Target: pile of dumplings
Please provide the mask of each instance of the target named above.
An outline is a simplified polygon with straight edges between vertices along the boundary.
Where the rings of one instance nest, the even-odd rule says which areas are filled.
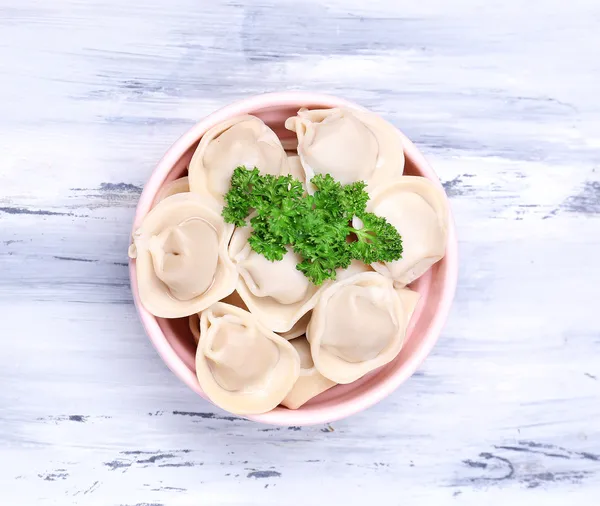
[[[408,323],[420,296],[408,286],[445,255],[448,213],[446,198],[440,188],[424,177],[404,176],[404,157],[401,136],[393,126],[371,112],[339,108],[315,110],[302,109],[285,121],[285,127],[297,136],[283,141],[258,117],[247,115],[230,119],[210,129],[203,135],[188,167],[188,176],[164,185],[156,198],[155,204],[133,236],[129,254],[136,261],[139,296],[144,307],[155,316],[165,318],[188,318],[191,334],[197,344],[196,371],[200,386],[213,403],[237,415],[265,413],[280,405],[293,410],[337,384],[348,384],[395,359],[404,343]],[[387,219],[403,237],[403,257],[395,262],[367,265],[354,261],[348,269],[338,271],[337,279],[316,287],[295,266],[301,260],[290,248],[281,262],[271,262],[249,247],[250,226],[239,228],[224,222],[221,213],[234,168],[242,165],[272,175],[294,175],[311,193],[310,180],[315,174],[330,174],[343,184],[365,180],[370,197],[367,210]]]

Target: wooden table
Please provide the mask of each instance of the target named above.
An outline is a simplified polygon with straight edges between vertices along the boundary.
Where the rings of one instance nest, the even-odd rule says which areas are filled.
[[[0,487],[5,505],[304,505],[308,504],[463,505],[599,505],[600,499],[600,3],[590,0],[526,2],[347,0],[324,1],[72,0],[37,1],[2,0],[0,4]],[[193,394],[168,371],[144,334],[130,296],[126,253],[135,202],[155,163],[174,140],[200,118],[224,104],[252,93],[303,88],[340,95],[374,109],[402,129],[425,153],[445,183],[456,218],[460,242],[460,279],[453,311],[437,347],[420,370],[391,397],[370,410],[340,422],[308,428],[263,426],[225,414]]]

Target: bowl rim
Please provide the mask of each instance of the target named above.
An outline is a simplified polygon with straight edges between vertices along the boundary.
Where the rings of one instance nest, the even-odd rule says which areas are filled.
[[[438,339],[449,314],[456,290],[458,274],[458,245],[452,212],[448,203],[449,214],[445,260],[447,266],[442,285],[439,306],[415,350],[399,367],[377,383],[376,388],[369,388],[342,402],[307,413],[300,410],[274,410],[263,414],[242,416],[248,419],[267,424],[288,426],[293,425],[299,426],[333,422],[367,409],[387,397],[412,375],[430,353]],[[365,110],[362,106],[332,95],[306,91],[286,91],[255,95],[236,101],[213,112],[187,130],[165,153],[152,172],[142,191],[136,209],[132,229],[132,235],[152,207],[156,195],[173,168],[181,158],[201,137],[208,129],[229,118],[262,109],[277,107],[298,107],[316,104],[325,108],[344,107]],[[168,342],[155,317],[145,310],[141,303],[137,286],[136,263],[130,259],[129,270],[132,294],[139,317],[147,334],[161,358],[176,376],[201,397],[211,402],[199,386],[195,374],[190,370]],[[444,190],[436,173],[418,149],[398,128],[402,140],[405,157],[410,158],[423,174]]]

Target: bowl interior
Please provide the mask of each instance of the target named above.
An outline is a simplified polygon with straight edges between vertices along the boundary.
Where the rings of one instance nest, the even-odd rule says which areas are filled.
[[[347,416],[371,405],[385,397],[414,372],[416,368],[429,352],[436,340],[446,315],[453,295],[456,272],[455,241],[452,220],[450,218],[449,245],[447,255],[409,287],[420,293],[421,298],[409,324],[405,343],[400,353],[393,361],[348,385],[338,385],[314,398],[297,410],[279,407],[268,413],[248,417],[258,421],[286,425],[296,425],[327,422]],[[189,328],[187,318],[171,319],[156,318],[148,313],[138,304],[145,325],[159,352],[174,372],[202,397],[206,398],[195,377],[195,344]],[[298,103],[273,105],[245,111],[258,116],[274,130],[282,140],[294,138],[294,134],[284,129],[284,121],[295,114],[300,106],[317,107],[331,107],[337,105],[327,101],[316,103],[303,101]],[[436,175],[410,141],[403,136],[405,143],[405,174],[426,177],[439,184]],[[186,175],[187,166],[198,143],[196,139],[173,164],[163,184]],[[156,343],[161,337],[181,363],[173,366],[174,354],[166,355],[164,343]],[[132,281],[134,293],[136,293],[136,282]],[[161,336],[156,336],[158,330]]]

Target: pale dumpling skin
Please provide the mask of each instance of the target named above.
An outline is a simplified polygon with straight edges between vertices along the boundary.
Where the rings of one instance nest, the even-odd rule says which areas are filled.
[[[305,180],[309,182],[315,174],[329,174],[342,184],[346,184],[361,180],[366,182],[371,188],[402,175],[404,168],[404,156],[402,142],[398,132],[393,126],[375,114],[366,111],[342,108],[310,110],[304,108],[299,110],[296,116],[287,119],[285,123],[286,129],[296,132],[298,140],[298,152],[305,174]],[[312,185],[307,185],[310,192]]]
[[[308,325],[312,316],[312,311],[310,311],[300,318],[288,332],[278,332],[280,335],[288,340],[294,340],[294,344],[298,344],[295,339],[301,336],[305,336]],[[364,272],[373,271],[371,267],[363,263],[353,259],[348,268],[344,269],[338,269],[336,273],[336,279],[340,281],[356,274]]]
[[[304,186],[306,183],[306,175],[299,156],[297,155],[288,155],[288,160],[289,174],[294,177],[294,179],[300,180]]]
[[[185,193],[190,191],[188,178],[189,177],[185,176],[172,181],[163,185],[163,186],[159,191],[155,199],[155,205],[159,202],[170,196],[181,193]]]
[[[300,376],[289,393],[281,403],[284,406],[290,409],[297,409],[316,396],[334,386],[336,383],[326,378],[315,368],[311,353],[310,346],[305,336],[301,336],[290,341],[298,353],[300,358],[301,367],[300,372]]]
[[[300,336],[305,335],[308,324],[312,313],[310,312],[302,317],[289,331],[278,333],[280,336],[289,341],[297,338]],[[200,319],[201,313],[197,313],[189,316],[189,327],[195,343],[198,344],[200,337]],[[235,304],[230,301],[230,295],[221,302],[232,304],[247,310],[247,308],[243,302],[240,304]],[[232,293],[238,297],[237,292]]]
[[[200,338],[200,321],[201,313],[196,313],[189,316],[189,327],[194,340],[197,345]],[[226,297],[219,302],[221,302],[238,307],[247,311],[248,309],[236,290]],[[303,328],[306,329],[307,321]],[[287,340],[291,339],[291,337],[286,337]]]
[[[361,273],[370,272],[374,271],[371,266],[367,265],[360,261],[354,259],[346,269],[338,268],[336,271],[336,281],[339,282],[356,275]]]
[[[285,339],[262,326],[251,313],[231,305],[219,302],[202,312],[200,320],[200,338],[196,354],[196,373],[200,386],[213,403],[233,413],[242,415],[264,413],[276,407],[292,389],[300,374],[300,358],[294,347]]]
[[[392,280],[374,272],[367,272],[351,276],[328,287],[322,294],[315,308],[307,330],[307,337],[316,369],[324,376],[337,383],[345,384],[353,382],[369,372],[390,362],[398,355],[404,341],[407,326],[419,297],[418,293],[406,289],[394,289]]]
[[[376,263],[372,265],[375,270],[393,279],[397,286],[405,286],[421,276],[443,257],[446,249],[449,214],[447,200],[443,190],[426,178],[414,176],[404,176],[395,182],[376,188],[372,193],[367,206],[367,210],[386,218],[398,231],[402,238],[403,248],[402,259],[388,263]]]
[[[295,268],[301,258],[290,249],[281,261],[271,262],[260,254],[253,251],[247,241],[252,231],[250,226],[235,229],[229,248],[230,257],[236,266],[240,275],[237,287],[237,291],[249,309],[263,325],[276,332],[286,333],[292,329],[302,317],[312,309],[317,301],[319,292],[322,288],[312,284],[306,276]]]
[[[142,305],[153,315],[166,318],[177,318],[197,313],[233,292],[238,281],[238,274],[227,253],[227,248],[234,226],[225,223],[215,211],[204,205],[200,196],[190,193],[179,193],[163,199],[147,214],[139,228],[135,231],[129,254],[136,262],[137,284]]]
[[[257,167],[262,174],[283,175],[288,174],[287,156],[276,134],[261,120],[255,116],[245,115],[225,121],[207,131],[203,136],[189,164],[188,173],[190,190],[203,196],[219,209],[225,204],[224,195],[229,191],[232,173],[239,165],[250,169]]]
[[[283,332],[279,332],[277,333],[287,340],[291,340],[299,337],[305,335],[306,331],[312,315],[311,310],[297,321],[289,331]]]

